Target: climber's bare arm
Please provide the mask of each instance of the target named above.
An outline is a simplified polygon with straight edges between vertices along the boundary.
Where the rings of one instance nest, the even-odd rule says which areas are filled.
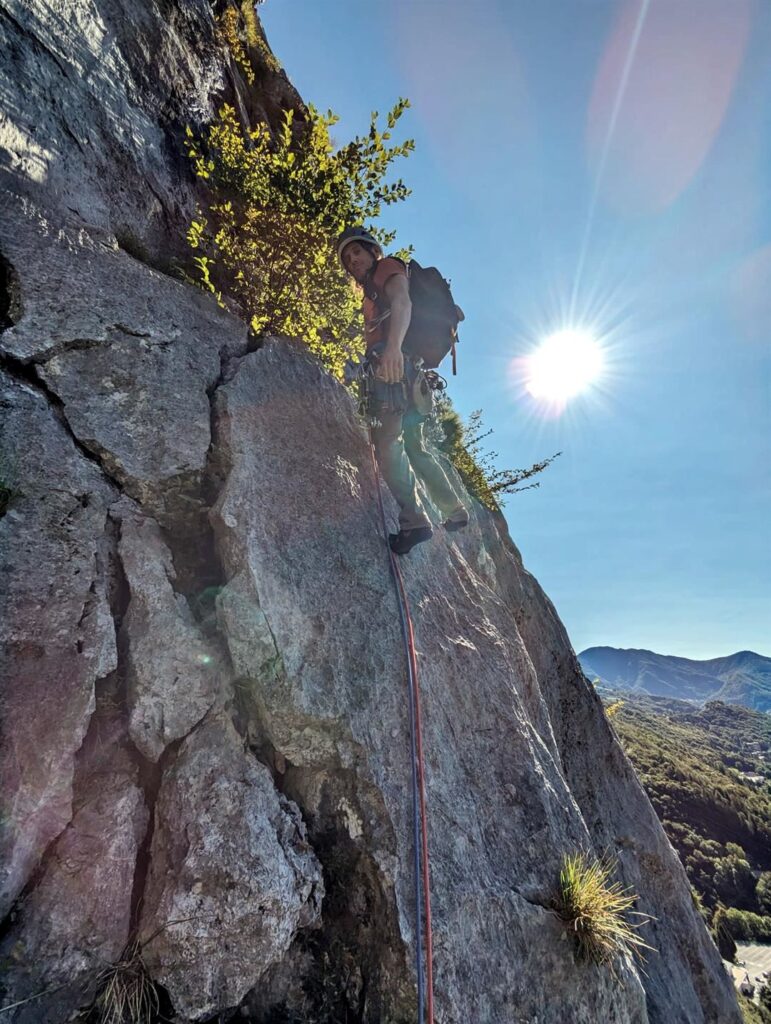
[[[385,292],[389,301],[391,313],[388,319],[389,331],[386,346],[380,361],[378,375],[390,382],[399,382],[404,377],[404,365],[402,351],[402,344],[410,322],[412,309],[407,278],[401,275],[392,275],[385,284]]]

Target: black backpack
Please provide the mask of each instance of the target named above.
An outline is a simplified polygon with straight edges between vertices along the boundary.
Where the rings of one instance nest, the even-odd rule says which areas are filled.
[[[452,352],[453,375],[456,373],[456,357],[457,327],[459,320],[449,285],[435,266],[424,268],[414,259],[406,265],[412,309],[411,321],[402,346],[403,353],[416,358],[422,358],[425,369],[436,369],[448,353]],[[365,289],[367,295],[376,305],[381,315],[389,313],[388,301],[384,294],[381,298],[368,284]]]

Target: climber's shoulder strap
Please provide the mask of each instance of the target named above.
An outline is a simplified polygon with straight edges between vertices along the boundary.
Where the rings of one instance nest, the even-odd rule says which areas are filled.
[[[381,314],[390,311],[390,304],[385,291],[386,282],[396,274],[403,274],[409,281],[410,271],[410,265],[406,264],[401,258],[394,256],[389,256],[377,261],[372,269],[367,275],[363,283],[365,295],[374,303]]]

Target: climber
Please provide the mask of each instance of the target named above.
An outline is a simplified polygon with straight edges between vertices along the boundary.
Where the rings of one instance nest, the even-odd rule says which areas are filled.
[[[370,397],[369,413],[374,421],[371,437],[380,470],[399,506],[399,532],[388,536],[390,547],[397,554],[405,554],[418,544],[430,539],[433,533],[431,522],[417,494],[415,472],[422,478],[431,499],[446,517],[442,525],[448,531],[460,530],[470,522],[468,512],[439,462],[425,447],[424,425],[431,414],[433,402],[432,392],[426,385],[424,373],[412,358],[402,353],[402,344],[410,323],[412,309],[406,267],[399,259],[384,257],[379,242],[362,227],[349,227],[337,238],[337,252],[344,269],[362,289],[368,359],[375,361],[375,394]],[[379,298],[388,311],[379,315],[375,299]]]

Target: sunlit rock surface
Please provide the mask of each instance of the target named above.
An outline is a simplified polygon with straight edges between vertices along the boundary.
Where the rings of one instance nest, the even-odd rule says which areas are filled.
[[[178,1024],[241,1012],[260,1024],[354,1018],[368,1024],[404,1024],[416,1017],[416,948],[410,748],[404,650],[367,439],[346,391],[321,370],[299,342],[250,338],[246,324],[179,276],[186,229],[199,194],[183,152],[185,124],[203,125],[226,97],[249,123],[301,102],[285,77],[264,67],[249,89],[216,37],[212,8],[203,0],[144,5],[70,0],[61,11],[41,1],[0,0],[0,358],[2,729],[3,1008],[5,1021],[63,1023],[94,1000],[102,970],[139,939],[146,971]],[[476,506],[465,532],[436,536],[401,562],[416,629],[424,727],[437,1024],[739,1024],[733,990],[692,900],[684,873],[576,660],[558,614],[523,564],[502,520]],[[638,910],[655,918],[641,933],[657,950],[644,967],[619,960],[614,971],[579,963],[552,908],[562,855],[579,849],[618,857],[620,880],[639,894]]]

